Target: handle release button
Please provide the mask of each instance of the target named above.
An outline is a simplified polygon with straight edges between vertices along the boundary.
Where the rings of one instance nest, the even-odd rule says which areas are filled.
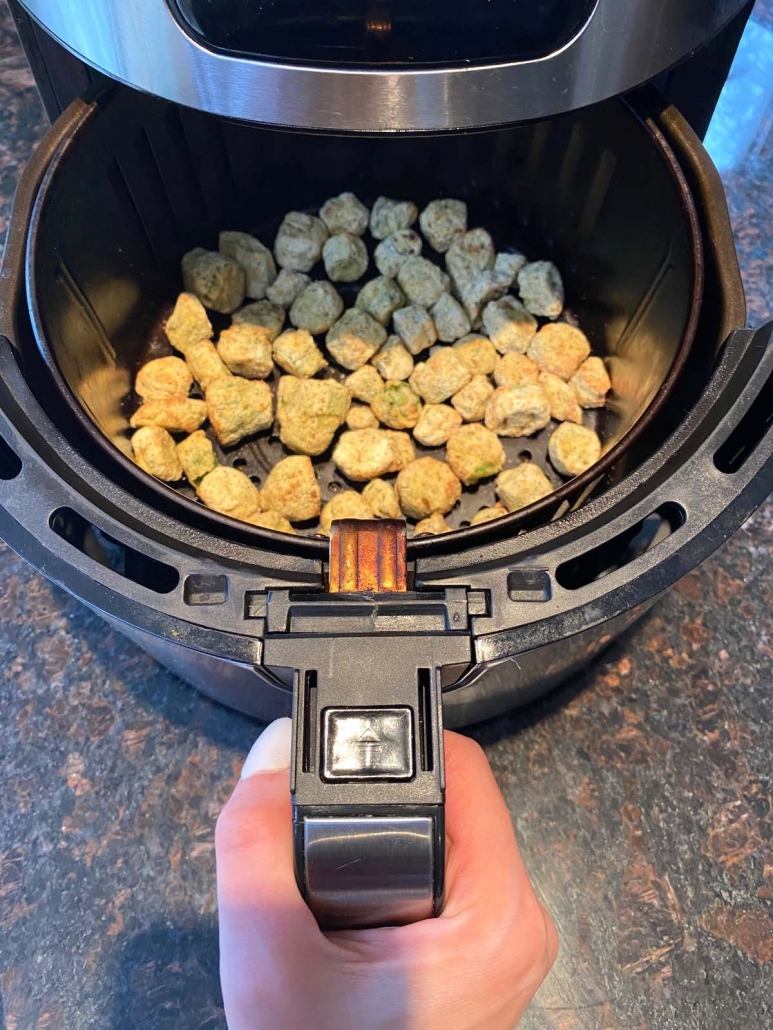
[[[327,780],[411,780],[414,775],[412,712],[409,707],[388,708],[327,708],[323,714],[323,778]]]

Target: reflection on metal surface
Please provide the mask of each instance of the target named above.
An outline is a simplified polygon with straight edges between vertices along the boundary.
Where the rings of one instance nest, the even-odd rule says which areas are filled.
[[[365,591],[380,593],[403,592],[407,590],[406,543],[406,524],[397,520],[341,520],[333,523],[330,536],[329,589],[331,593]]]

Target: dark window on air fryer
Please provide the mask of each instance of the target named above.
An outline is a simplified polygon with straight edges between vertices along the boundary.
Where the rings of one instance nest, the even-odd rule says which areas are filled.
[[[187,21],[207,43],[215,47],[256,56],[302,61],[399,65],[478,60],[524,60],[544,56],[569,41],[590,16],[596,0],[489,0],[454,4],[453,0],[262,0],[176,0]]]

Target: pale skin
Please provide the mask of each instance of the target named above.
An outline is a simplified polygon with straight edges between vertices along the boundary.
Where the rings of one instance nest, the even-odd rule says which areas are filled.
[[[555,961],[559,943],[553,921],[535,895],[517,846],[510,815],[481,748],[469,738],[446,731],[447,805],[447,900],[442,916],[404,927],[322,933],[298,891],[293,874],[290,800],[287,769],[261,772],[240,781],[218,820],[216,838],[222,991],[229,1030],[298,1030],[305,1027],[335,1030],[512,1030]]]

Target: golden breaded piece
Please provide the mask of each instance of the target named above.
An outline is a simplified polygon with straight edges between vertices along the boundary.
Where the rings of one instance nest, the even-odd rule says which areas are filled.
[[[499,503],[493,506],[480,509],[473,517],[470,522],[471,526],[487,523],[508,514],[507,509]]]
[[[366,482],[388,473],[394,461],[394,453],[391,440],[381,429],[364,429],[343,432],[333,451],[333,461],[345,477],[356,482]]]
[[[502,470],[505,460],[505,452],[498,437],[478,422],[464,426],[451,436],[446,447],[446,459],[449,466],[465,486],[473,486],[481,480],[497,474]]]
[[[264,299],[245,306],[234,313],[232,321],[232,325],[248,324],[264,328],[269,339],[273,343],[281,332],[285,322],[285,310],[269,301]]]
[[[237,469],[225,465],[217,467],[203,477],[197,488],[197,494],[205,505],[219,512],[239,519],[246,520],[259,511],[261,506],[259,493],[256,487],[246,475]]]
[[[420,444],[430,447],[436,447],[445,444],[454,432],[462,426],[462,415],[447,404],[428,404],[422,408],[419,419],[413,429],[413,436]]]
[[[367,483],[362,492],[362,496],[373,512],[375,518],[401,519],[402,515],[396,491],[393,485],[380,478],[376,478]]]
[[[261,504],[266,510],[275,511],[292,522],[304,522],[318,517],[321,509],[321,492],[311,460],[307,455],[294,455],[280,460],[270,471],[261,493]]]
[[[378,240],[382,240],[398,232],[409,229],[416,221],[418,217],[418,208],[411,201],[399,201],[381,196],[376,201],[373,206],[370,217],[370,230],[373,237]]]
[[[130,425],[134,428],[149,426],[159,426],[173,433],[192,433],[201,426],[207,417],[207,406],[204,401],[187,397],[181,398],[152,399],[145,402],[130,418]]]
[[[502,354],[512,351],[525,353],[534,339],[538,326],[537,320],[513,297],[508,295],[498,300],[492,301],[485,306],[482,316],[484,328],[495,347]]]
[[[547,324],[540,329],[529,346],[528,355],[539,367],[541,371],[551,373],[565,381],[569,381],[590,353],[590,344],[582,331],[564,322]]]
[[[246,283],[245,273],[237,262],[217,252],[196,248],[182,258],[182,274],[185,291],[196,295],[205,307],[220,313],[231,314],[244,302]]]
[[[205,392],[215,381],[231,377],[232,373],[222,359],[214,345],[210,340],[205,340],[188,349],[185,355],[185,359],[195,380]]]
[[[348,376],[343,380],[354,398],[368,404],[385,389],[385,383],[373,365],[365,365]]]
[[[381,276],[367,282],[360,290],[355,301],[355,306],[367,312],[381,324],[387,326],[395,311],[404,306],[406,302],[405,296],[397,283],[393,279]]]
[[[176,350],[184,354],[188,348],[202,340],[211,339],[213,335],[213,329],[205,309],[200,300],[194,294],[184,292],[179,295],[172,314],[165,324],[165,332],[170,343]]]
[[[307,274],[287,269],[281,269],[273,283],[266,289],[266,299],[278,306],[285,309],[289,309],[298,297],[310,283],[311,279]]]
[[[455,352],[459,358],[468,368],[472,375],[482,374],[488,375],[493,373],[499,358],[495,347],[487,337],[477,334],[470,334],[457,341],[453,346]]]
[[[504,354],[499,359],[494,370],[494,379],[497,386],[502,387],[520,387],[537,383],[540,371],[536,363],[524,354],[513,351]]]
[[[144,400],[174,397],[187,397],[193,382],[193,378],[187,365],[181,358],[170,356],[151,360],[141,368],[137,374],[135,384],[135,392]]]
[[[547,396],[538,384],[521,387],[500,387],[495,390],[488,403],[485,414],[484,421],[486,427],[500,436],[511,437],[530,436],[546,426],[550,418],[550,406]]]
[[[136,430],[131,439],[135,461],[144,470],[155,477],[166,482],[173,482],[182,478],[183,470],[174,441],[168,431],[158,426],[147,426]]]
[[[442,348],[431,355],[421,367],[417,366],[410,378],[411,385],[426,403],[439,404],[451,397],[470,381],[472,377],[468,368],[460,359],[453,348]]]
[[[272,344],[268,330],[264,327],[244,322],[234,325],[220,333],[217,349],[222,360],[235,375],[250,379],[264,379],[271,375],[274,368],[272,352]]]
[[[319,335],[328,331],[342,315],[344,308],[344,302],[331,282],[321,281],[311,283],[303,289],[293,303],[289,315],[290,321],[296,328],[304,329],[313,335]]]
[[[392,444],[394,460],[392,465],[388,471],[391,473],[398,472],[415,459],[416,455],[414,446],[410,436],[407,433],[389,430],[384,431],[389,438]]]
[[[570,421],[578,424],[582,424],[582,410],[572,387],[557,376],[547,372],[539,373],[538,382],[546,394],[550,405],[551,417],[557,421]]]
[[[275,240],[274,254],[278,265],[291,270],[308,273],[321,256],[322,248],[328,237],[328,232],[324,222],[320,219],[302,212],[293,211],[288,213],[281,224]]]
[[[350,519],[371,519],[375,516],[370,506],[360,493],[353,491],[344,491],[334,496],[323,508],[320,517],[320,532],[326,535],[330,534],[331,527],[333,520]]]
[[[592,356],[582,362],[577,371],[570,380],[570,384],[582,408],[598,408],[603,407],[606,401],[606,397],[611,388],[611,382],[604,363],[600,357]]]
[[[326,334],[326,348],[336,362],[344,368],[353,371],[365,365],[387,339],[387,333],[383,326],[365,312],[355,308],[346,311]]]
[[[218,463],[212,444],[204,430],[197,430],[177,445],[177,454],[183,470],[188,481],[195,487],[203,477],[214,469]]]
[[[456,393],[451,399],[451,403],[464,421],[470,423],[483,421],[487,405],[493,393],[494,389],[487,376],[479,374],[473,376],[469,383]]]
[[[391,335],[373,358],[372,363],[384,380],[401,381],[407,380],[413,371],[414,363],[412,356],[403,344],[399,336]]]
[[[282,376],[277,387],[277,419],[280,429],[280,439],[288,449],[300,454],[317,455],[326,450],[332,442],[336,431],[345,421],[350,405],[351,395],[346,387],[332,379],[318,380],[312,379],[302,380],[292,376]]]
[[[421,237],[411,229],[397,231],[381,241],[376,248],[374,254],[374,263],[382,275],[393,279],[397,277],[402,265],[409,256],[421,254],[422,246]]]
[[[447,343],[453,343],[468,334],[471,328],[470,320],[464,309],[455,298],[448,293],[443,293],[430,310],[436,329],[439,341]]]
[[[271,390],[267,383],[259,380],[250,380],[232,376],[226,379],[219,379],[209,387],[206,394],[206,406],[210,422],[221,446],[231,446],[248,436],[271,427],[273,420],[273,399]]]
[[[328,363],[314,341],[310,333],[302,329],[286,330],[274,341],[273,348],[274,361],[286,372],[301,378],[310,378],[327,366]]]
[[[346,425],[349,430],[375,429],[379,429],[379,421],[369,406],[358,404],[353,404],[350,408],[346,418]]]
[[[431,457],[423,457],[412,461],[397,476],[396,487],[402,511],[411,518],[422,519],[436,512],[447,514],[458,501],[461,495],[461,484],[457,476],[446,463]]]
[[[339,195],[328,200],[320,210],[320,216],[331,235],[345,232],[358,237],[364,235],[369,223],[370,213],[367,207],[351,192],[344,192]]]
[[[245,290],[246,296],[256,300],[264,299],[267,289],[277,277],[276,265],[271,251],[256,238],[246,233],[235,231],[224,231],[219,234],[219,252],[237,262],[245,274]]]
[[[393,323],[396,333],[400,336],[409,352],[415,356],[433,345],[437,340],[437,332],[433,320],[425,309],[417,305],[410,305],[396,311],[393,316]]]
[[[463,201],[447,198],[432,200],[423,210],[419,218],[420,227],[425,238],[433,249],[440,253],[445,253],[449,248],[457,236],[466,232],[467,228],[467,205]]]
[[[266,511],[257,513],[249,517],[246,521],[255,526],[289,534],[295,535],[295,531],[289,520],[283,515],[276,511]]]
[[[360,238],[348,233],[339,233],[332,236],[325,242],[322,252],[322,256],[326,273],[331,281],[344,282],[354,282],[362,277],[368,269],[368,254],[366,246]]]
[[[512,512],[525,507],[552,493],[554,488],[545,474],[535,462],[525,462],[512,469],[504,470],[496,479],[496,492],[508,510]]]
[[[551,435],[548,442],[548,451],[551,462],[559,473],[569,477],[580,475],[598,461],[601,455],[601,442],[596,432],[584,426],[564,421]]]
[[[548,261],[526,263],[519,271],[517,276],[519,293],[524,305],[532,314],[555,319],[560,316],[564,305],[564,288],[560,273],[554,264]]]
[[[414,536],[425,535],[437,535],[451,532],[452,528],[440,513],[434,513],[428,517],[417,522],[414,528]]]
[[[439,267],[430,261],[420,256],[409,256],[402,265],[397,277],[397,282],[411,305],[417,305],[428,309],[437,302],[443,293],[447,291],[449,283],[448,278]]]
[[[388,381],[385,385],[385,389],[372,400],[371,407],[374,413],[381,423],[394,430],[409,429],[415,426],[421,414],[422,403],[418,395],[407,382]]]

